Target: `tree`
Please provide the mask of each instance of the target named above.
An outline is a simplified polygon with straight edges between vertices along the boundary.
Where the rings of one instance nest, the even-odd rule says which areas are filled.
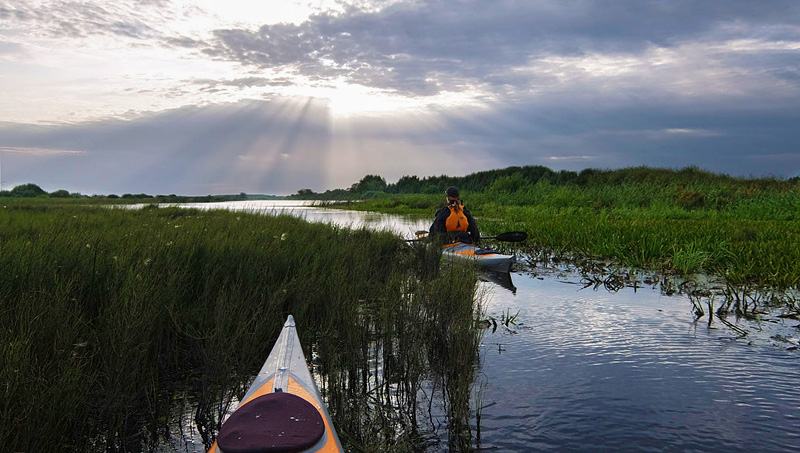
[[[419,193],[421,186],[419,178],[416,176],[402,176],[396,184],[397,192],[400,193]]]
[[[363,193],[369,191],[386,191],[387,184],[384,178],[378,175],[367,175],[358,182],[352,185],[350,189],[351,192],[359,193]]]
[[[50,197],[53,198],[68,198],[70,197],[70,193],[66,190],[61,189],[50,193]]]
[[[10,197],[30,198],[37,197],[41,195],[47,195],[47,192],[35,184],[29,183],[14,187],[10,192]]]
[[[494,181],[490,187],[490,192],[499,193],[513,193],[518,191],[528,183],[521,173],[516,173],[510,176],[503,176]]]
[[[440,193],[439,189],[436,185],[432,184],[427,184],[423,186],[421,192],[427,194],[431,194]]]

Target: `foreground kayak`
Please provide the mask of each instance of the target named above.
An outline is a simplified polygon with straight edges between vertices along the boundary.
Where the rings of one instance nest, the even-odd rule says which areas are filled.
[[[210,453],[320,452],[344,452],[334,428],[333,424],[309,370],[296,331],[293,317],[289,314],[281,333],[261,370],[258,374],[237,408],[223,424]]]
[[[450,244],[445,244],[443,251],[443,257],[452,261],[465,260],[473,261],[485,269],[506,273],[510,271],[511,266],[516,260],[515,255],[504,255],[492,250],[479,247],[468,243],[457,242]]]

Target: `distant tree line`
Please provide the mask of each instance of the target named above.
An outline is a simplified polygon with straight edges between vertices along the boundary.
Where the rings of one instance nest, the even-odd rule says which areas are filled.
[[[0,197],[27,198],[41,197],[46,198],[102,198],[129,201],[143,200],[168,203],[226,201],[253,199],[277,199],[282,198],[336,200],[367,199],[390,194],[442,194],[447,187],[454,185],[465,191],[480,192],[492,191],[507,193],[513,192],[525,186],[545,182],[552,185],[573,185],[581,187],[646,183],[667,186],[678,185],[689,186],[700,183],[708,183],[731,186],[745,186],[756,189],[789,190],[800,183],[800,176],[784,179],[774,177],[758,178],[740,178],[705,171],[695,167],[672,169],[645,167],[632,167],[613,170],[587,169],[577,172],[564,170],[556,171],[544,166],[513,166],[505,168],[478,172],[462,176],[433,176],[420,178],[416,176],[403,176],[395,183],[389,183],[379,175],[367,175],[346,189],[334,189],[319,193],[306,188],[286,197],[247,194],[194,196],[134,194],[85,195],[61,190],[48,193],[35,184],[23,184],[8,190],[0,191]]]
[[[755,188],[785,190],[800,183],[800,176],[784,179],[772,177],[760,178],[736,178],[728,175],[709,172],[695,167],[688,167],[681,169],[672,169],[645,167],[633,167],[613,170],[585,169],[579,172],[563,170],[558,171],[542,166],[513,166],[507,168],[478,172],[463,176],[454,177],[445,175],[420,178],[416,176],[403,176],[395,183],[387,183],[385,179],[378,175],[367,175],[347,189],[337,189],[316,193],[309,189],[302,189],[286,198],[305,199],[364,199],[373,198],[382,194],[442,194],[447,187],[454,185],[463,190],[477,192],[495,191],[502,192],[513,192],[524,186],[544,182],[553,185],[572,185],[584,187],[610,185],[632,184],[681,185],[688,186],[699,183],[709,183],[736,186],[744,185]]]
[[[282,198],[280,197],[265,195],[249,195],[243,192],[237,195],[180,196],[175,194],[163,195],[151,195],[143,193],[131,194],[133,193],[126,193],[121,195],[111,194],[105,195],[99,194],[91,195],[85,195],[78,192],[70,193],[69,191],[61,189],[49,193],[36,184],[30,183],[15,186],[13,189],[0,191],[0,197],[19,198],[57,198],[64,199],[68,198],[103,199],[121,200],[134,202],[142,200],[161,203],[178,203],[232,201],[251,199],[263,199]]]

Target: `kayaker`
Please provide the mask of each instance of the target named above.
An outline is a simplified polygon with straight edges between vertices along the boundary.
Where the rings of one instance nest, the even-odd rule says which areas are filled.
[[[435,219],[429,230],[430,236],[439,235],[446,235],[448,242],[462,242],[476,244],[479,242],[480,235],[476,222],[468,209],[464,206],[460,196],[460,192],[458,188],[454,186],[449,186],[445,192],[447,205],[439,209],[435,214]]]

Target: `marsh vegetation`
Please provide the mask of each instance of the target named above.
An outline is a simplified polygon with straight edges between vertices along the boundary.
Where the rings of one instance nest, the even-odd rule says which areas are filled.
[[[635,168],[611,171],[587,170],[580,173],[543,171],[541,167],[524,167],[490,175],[486,172],[465,177],[462,182],[475,191],[463,190],[463,197],[485,232],[490,233],[512,230],[526,230],[529,234],[524,251],[533,256],[604,260],[609,259],[622,266],[655,269],[668,274],[717,273],[732,284],[796,288],[800,283],[800,219],[800,191],[795,180],[741,179],[712,174],[691,168],[678,171],[646,168]],[[415,193],[380,194],[346,207],[350,209],[429,215],[444,201],[440,191],[433,194]],[[459,181],[452,178],[435,182],[440,185]]]
[[[11,451],[136,451],[153,449],[167,441],[188,410],[207,447],[227,411],[246,389],[268,353],[287,313],[294,315],[304,349],[310,358],[341,439],[349,448],[373,451],[414,450],[436,431],[420,419],[419,394],[423,386],[447,408],[448,433],[443,435],[454,450],[469,450],[474,434],[470,421],[475,409],[470,406],[481,331],[473,326],[479,310],[474,271],[467,267],[440,267],[438,250],[409,246],[392,234],[309,223],[287,215],[272,216],[174,208],[126,210],[79,206],[72,203],[0,203],[0,383],[0,442]]]

